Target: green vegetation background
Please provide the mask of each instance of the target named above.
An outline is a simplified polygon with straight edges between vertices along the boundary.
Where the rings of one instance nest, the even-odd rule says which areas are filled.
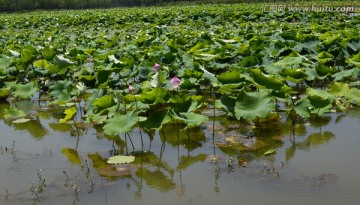
[[[305,0],[252,0],[0,0],[0,12],[8,12],[25,11],[42,9],[46,10],[55,9],[79,9],[102,8],[122,7],[133,6],[147,6],[158,5],[179,4],[183,4],[212,3],[257,3],[266,2],[268,3],[285,2],[289,3],[310,2]],[[321,3],[326,2],[334,2],[345,3],[345,2],[360,3],[357,1],[345,1],[337,0],[317,1],[311,0],[311,2]]]

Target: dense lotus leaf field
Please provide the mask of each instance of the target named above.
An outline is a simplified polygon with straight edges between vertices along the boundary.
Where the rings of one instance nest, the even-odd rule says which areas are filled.
[[[119,9],[75,11],[41,11],[18,14],[1,14],[0,19],[0,99],[9,101],[11,105],[4,110],[4,118],[15,123],[25,122],[36,116],[36,112],[27,113],[15,106],[14,101],[29,99],[44,103],[49,107],[63,106],[64,115],[59,119],[59,123],[84,122],[90,125],[102,125],[105,133],[113,136],[128,132],[137,126],[144,131],[161,130],[164,124],[180,123],[189,128],[196,127],[209,120],[206,115],[201,114],[205,108],[219,109],[225,111],[228,117],[248,122],[256,126],[279,120],[279,112],[285,112],[288,119],[293,123],[316,115],[321,116],[329,112],[343,112],[360,105],[360,17],[342,13],[311,12],[305,13],[283,12],[263,12],[260,5],[235,4],[231,5],[216,5]]]

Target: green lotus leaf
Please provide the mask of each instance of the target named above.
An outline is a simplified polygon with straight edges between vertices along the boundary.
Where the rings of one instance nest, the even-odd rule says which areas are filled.
[[[356,88],[351,88],[353,89],[349,89],[351,90],[345,94],[345,96],[348,100],[353,102],[359,106],[360,104],[360,90]]]
[[[26,118],[19,118],[21,119],[17,119],[13,121],[11,122],[15,124],[16,124],[28,122],[32,119]]]
[[[64,90],[69,91],[73,83],[72,81],[68,80],[60,80],[55,82],[49,86],[50,92],[50,94],[54,97],[58,97],[58,95],[62,94]]]
[[[208,117],[203,115],[190,112],[188,113],[180,113],[181,117],[180,116],[176,116],[175,118],[183,122],[190,128],[194,127],[198,127],[199,126],[207,121],[208,121]]]
[[[316,70],[320,77],[321,76],[327,76],[332,75],[332,74],[337,72],[336,68],[323,65],[324,64],[320,64],[314,68],[316,69]]]
[[[168,109],[164,109],[162,110],[158,110],[150,113],[150,114],[145,121],[140,122],[140,126],[146,129],[147,130],[158,130],[162,129],[162,126],[167,123],[171,121],[171,119],[169,115],[169,111]]]
[[[14,118],[18,118],[25,117],[26,115],[24,111],[22,110],[20,110],[13,106],[10,106],[10,107],[4,110],[4,117],[5,119]]]
[[[104,109],[111,107],[114,105],[115,105],[115,101],[113,96],[109,95],[105,95],[99,98],[94,99],[93,103],[92,105],[99,108]]]
[[[360,68],[356,67],[355,68],[347,70],[343,70],[339,72],[333,74],[332,76],[334,79],[334,81],[340,81],[344,79],[345,78],[358,78],[356,77],[360,75]]]
[[[306,118],[310,117],[310,111],[309,106],[310,108],[310,102],[309,100],[305,98],[301,98],[301,99],[295,102],[294,105],[294,109],[296,113],[300,116],[304,118]]]
[[[50,64],[46,61],[48,60],[38,60],[33,63],[33,64],[35,67],[42,68],[49,68],[50,66]]]
[[[347,58],[346,61],[346,62],[354,65],[358,67],[360,67],[360,51],[359,53],[355,55],[355,56],[351,58]]]
[[[254,81],[258,84],[262,86],[264,86],[269,89],[278,90],[280,90],[284,85],[284,83],[278,79],[274,77],[270,76],[265,76],[267,75],[263,74],[261,70],[257,69],[252,69],[251,71],[253,78]]]
[[[64,112],[65,116],[66,115],[63,119],[59,119],[59,123],[65,123],[70,120],[73,120],[77,111],[77,110],[76,106],[72,106],[74,107],[67,108]]]
[[[301,64],[303,62],[303,58],[301,57],[285,57],[285,58],[273,64],[276,66],[285,67],[285,68],[293,65]]]
[[[137,122],[139,118],[138,115],[138,113],[134,111],[131,111],[124,115],[118,114],[111,118],[105,121],[105,126],[103,127],[105,134],[109,135],[114,136],[118,135],[120,133],[124,133],[132,130],[133,127]]]
[[[30,45],[31,46],[27,46],[21,53],[21,56],[17,63],[16,67],[20,70],[22,70],[27,69],[27,68],[32,62],[32,61],[36,59],[37,50],[33,47]]]
[[[233,71],[221,73],[217,78],[220,83],[225,84],[236,84],[244,81],[244,78],[241,77],[241,73],[243,73],[239,70],[233,70]]]
[[[311,88],[307,88],[306,91],[306,93],[310,96],[308,97],[315,96],[316,96],[323,100],[327,100],[331,102],[333,102],[335,100],[335,96],[326,91],[325,91]]]
[[[149,104],[165,103],[169,100],[171,95],[170,95],[168,90],[163,88],[155,88],[148,92],[143,92],[141,95],[141,99],[142,99],[144,103]]]
[[[307,75],[306,74],[302,69],[292,69],[284,68],[286,69],[282,69],[279,73],[281,76],[286,77],[286,79],[294,83],[299,83],[305,79]]]
[[[220,99],[220,101],[216,101],[219,103],[216,103],[218,109],[219,108],[224,108],[228,115],[234,116],[235,114],[235,106],[237,101],[235,100],[237,99],[225,94]]]
[[[269,94],[269,93],[263,90],[261,90],[256,92],[250,93],[244,92],[246,91],[241,91],[238,97],[237,98],[235,106],[235,115],[237,119],[238,119],[242,118],[248,121],[251,121],[258,117],[265,118],[269,112],[275,109],[275,104]]]
[[[81,160],[80,158],[77,150],[70,148],[62,148],[62,154],[66,156],[70,162],[74,163],[72,164],[76,164],[80,165],[81,164]]]
[[[75,63],[70,60],[71,59],[66,58],[62,55],[58,55],[56,56],[55,56],[54,60],[54,64],[58,66],[58,67],[62,69],[63,68],[65,68],[74,64]]]
[[[349,84],[342,82],[337,82],[333,81],[335,82],[330,83],[328,87],[328,92],[332,94],[337,97],[341,97],[346,95],[345,94],[350,90]]]
[[[34,82],[30,82],[26,84],[19,84],[15,85],[15,87],[14,96],[18,98],[24,99],[33,97],[34,95],[37,91],[38,90],[35,83]]]
[[[0,54],[0,69],[5,69],[9,67],[12,63],[11,58],[10,58],[3,54]]]
[[[112,156],[114,157],[110,157],[107,161],[108,164],[126,164],[134,162],[135,158],[134,156]]]
[[[3,87],[5,88],[0,88],[0,99],[4,99],[8,97],[9,96],[11,92],[11,88],[9,87]]]
[[[318,58],[319,63],[324,64],[333,59],[334,57],[333,55],[327,52],[323,51],[317,55],[317,60]]]

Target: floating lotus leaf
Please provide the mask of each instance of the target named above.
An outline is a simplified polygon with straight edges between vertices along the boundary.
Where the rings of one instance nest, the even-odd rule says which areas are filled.
[[[19,118],[21,119],[17,119],[13,121],[11,122],[15,124],[28,122],[32,119],[27,118]]]
[[[15,87],[14,96],[18,98],[24,99],[33,97],[36,92],[37,92],[37,88],[35,83],[34,82],[30,82],[26,84],[17,84]]]
[[[277,150],[275,149],[271,149],[267,151],[263,154],[266,156],[267,156],[271,155],[276,154]]]
[[[103,128],[105,133],[109,135],[115,136],[119,134],[120,133],[124,133],[130,131],[137,122],[139,118],[137,112],[133,111],[131,111],[124,115],[123,115],[118,114],[111,118],[105,121],[105,125]]]
[[[217,143],[217,146],[221,148],[229,148],[238,150],[243,151],[252,151],[257,150],[266,146],[267,144],[267,143],[261,140],[254,138],[249,139],[244,137],[239,137],[233,136],[235,137],[229,137],[225,138],[226,143],[221,142]]]
[[[235,107],[235,115],[237,119],[243,118],[244,119],[248,121],[252,121],[258,117],[265,118],[269,112],[275,109],[275,104],[269,94],[269,93],[263,90],[261,90],[256,92],[250,93],[244,92],[246,91],[241,91],[237,99]]]
[[[107,163],[112,164],[126,164],[134,162],[135,158],[134,156],[112,156],[114,157],[110,157],[107,161]]]

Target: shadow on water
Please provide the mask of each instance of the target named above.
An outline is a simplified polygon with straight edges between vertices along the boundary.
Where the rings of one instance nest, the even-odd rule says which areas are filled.
[[[0,143],[0,162],[4,168],[0,168],[1,180],[1,187],[4,191],[0,200],[9,204],[32,203],[36,204],[47,203],[59,204],[71,202],[75,203],[98,204],[111,199],[116,201],[121,198],[126,203],[142,199],[158,201],[163,205],[168,199],[178,203],[178,198],[191,199],[195,191],[210,198],[202,201],[218,200],[204,193],[211,189],[225,198],[230,195],[236,198],[229,187],[235,186],[239,189],[248,186],[249,190],[260,189],[266,190],[266,185],[288,186],[293,181],[302,181],[291,187],[296,191],[308,185],[316,184],[317,189],[325,184],[331,184],[338,180],[336,170],[330,173],[325,170],[318,175],[302,176],[296,174],[304,165],[300,157],[308,155],[312,152],[337,143],[336,126],[349,122],[348,118],[360,119],[358,110],[344,115],[327,115],[323,117],[312,117],[308,120],[294,125],[286,120],[278,120],[258,127],[224,117],[220,111],[218,116],[210,117],[210,121],[197,128],[187,128],[182,124],[165,124],[160,131],[143,132],[144,139],[140,140],[138,128],[129,133],[113,137],[104,134],[101,127],[87,125],[82,122],[59,123],[64,107],[42,107],[29,101],[21,103],[0,102],[1,130],[6,133],[4,141]],[[30,120],[22,123],[14,123],[12,119],[5,119],[3,113],[11,106],[22,109]],[[128,164],[108,164],[106,159],[116,155],[135,155],[135,162]],[[48,147],[53,155],[49,156],[35,155],[34,159],[29,160],[30,152],[34,152],[34,148]],[[27,184],[10,183],[21,175],[27,179]],[[21,144],[22,140],[33,143],[32,149],[22,144],[18,149],[17,144]],[[174,193],[174,195],[155,200],[151,196],[162,197],[164,193]],[[87,194],[93,194],[97,199],[91,202]],[[51,169],[45,168],[51,163],[57,164]],[[30,168],[24,165],[27,160],[31,163]],[[16,172],[11,168],[12,164],[16,164]],[[113,189],[120,189],[122,193],[116,193]],[[10,141],[17,142],[12,147]],[[234,185],[230,178],[239,184]],[[14,156],[23,163],[14,160]],[[279,192],[285,191],[279,188]],[[288,192],[290,198],[292,192]]]

